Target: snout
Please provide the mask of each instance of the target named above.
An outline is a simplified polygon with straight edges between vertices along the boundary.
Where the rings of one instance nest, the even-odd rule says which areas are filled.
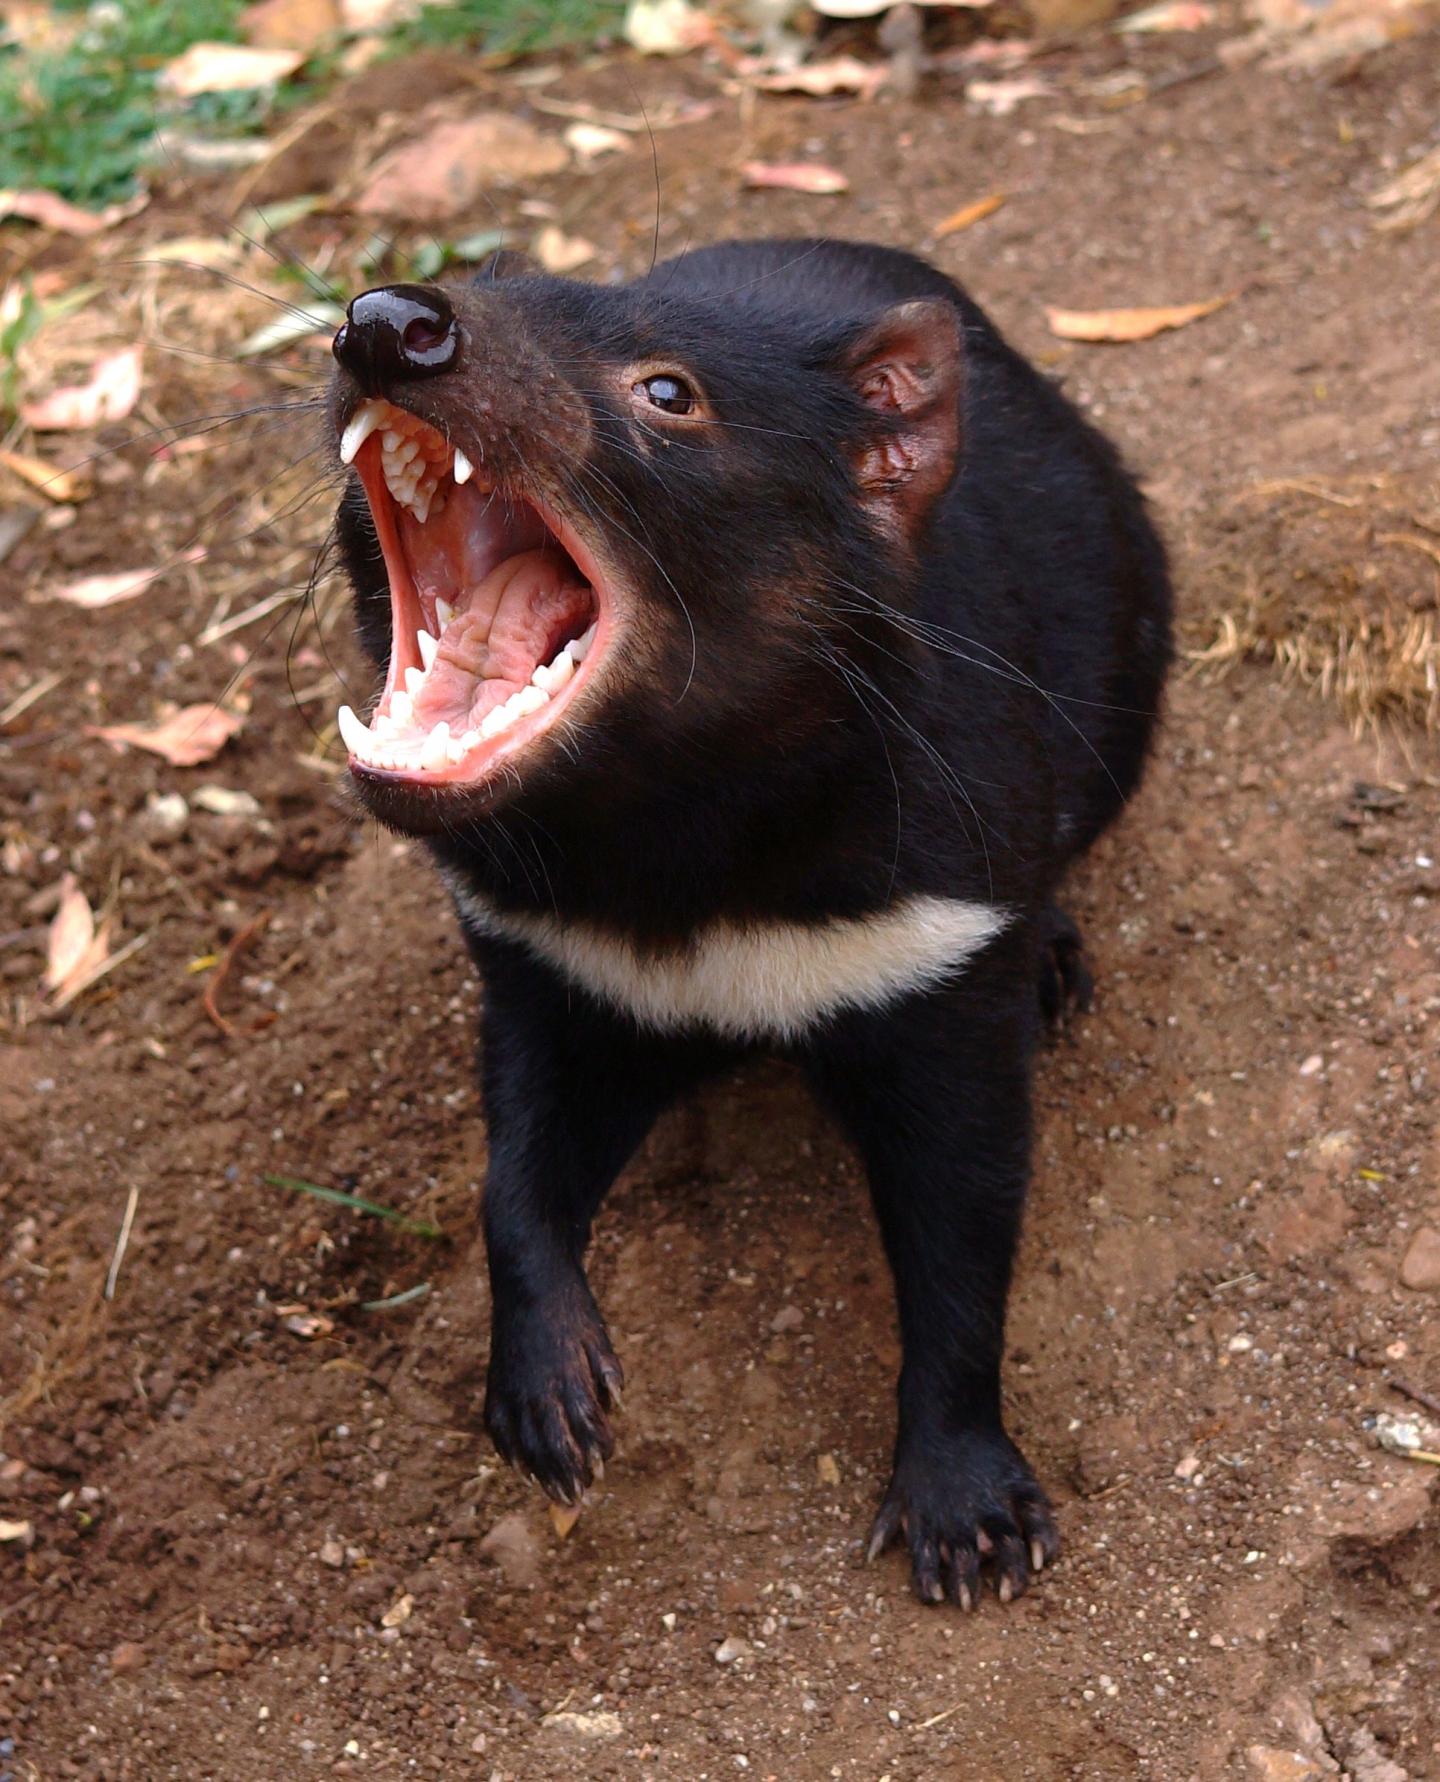
[[[334,337],[332,349],[335,358],[367,395],[382,395],[405,381],[432,377],[457,367],[460,356],[460,332],[453,306],[445,293],[434,286],[395,284],[372,289],[357,296],[348,307],[346,320]]]

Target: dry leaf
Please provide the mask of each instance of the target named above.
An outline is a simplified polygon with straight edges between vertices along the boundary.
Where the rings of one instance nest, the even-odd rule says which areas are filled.
[[[939,238],[961,232],[998,211],[1006,201],[1006,193],[994,193],[960,207],[935,226],[934,234]]]
[[[239,21],[243,35],[250,44],[263,47],[277,47],[311,53],[341,28],[340,10],[335,0],[259,0],[244,10]]]
[[[243,716],[212,703],[190,705],[153,724],[128,723],[99,727],[88,727],[86,731],[118,747],[133,746],[158,754],[175,766],[194,766],[212,759],[243,726]]]
[[[414,1607],[414,1596],[407,1593],[402,1595],[381,1615],[381,1626],[388,1629],[399,1627],[409,1619]]]
[[[57,431],[83,429],[126,418],[134,409],[140,393],[143,349],[137,344],[97,359],[86,383],[59,387],[45,397],[20,404],[20,418],[35,431]]]
[[[302,1339],[309,1340],[330,1334],[334,1328],[333,1321],[323,1314],[307,1312],[297,1312],[284,1317],[282,1323],[284,1328]]]
[[[446,221],[480,202],[494,185],[522,184],[566,169],[570,159],[563,143],[522,120],[495,111],[464,118],[444,120],[383,156],[353,204],[364,214],[401,216],[414,223]]]
[[[97,932],[93,912],[74,875],[67,873],[62,880],[58,906],[50,925],[47,942],[47,960],[43,983],[47,990],[58,993],[71,980],[98,961],[91,958],[97,942]]]
[[[1051,86],[1041,80],[1029,76],[1008,80],[974,80],[965,85],[965,96],[967,101],[989,114],[999,117],[1009,116],[1025,99],[1053,97]]]
[[[854,93],[866,98],[873,97],[886,80],[886,70],[883,65],[866,63],[854,57],[841,56],[763,75],[755,83],[761,90],[780,93],[797,92],[814,97],[823,97],[845,92]]]
[[[2,189],[0,193],[0,220],[13,216],[65,233],[84,237],[103,231],[136,214],[149,203],[148,194],[142,193],[130,200],[114,204],[98,212],[87,211],[46,190]]]
[[[548,1506],[548,1513],[558,1539],[564,1541],[572,1531],[579,1519],[581,1512],[580,1505],[567,1505],[551,1502]]]
[[[819,163],[777,163],[745,162],[740,169],[744,185],[757,189],[780,189],[815,195],[830,195],[846,192],[849,188],[848,178],[836,169]]]
[[[568,236],[553,223],[540,230],[531,243],[531,250],[545,270],[555,275],[566,275],[593,258],[597,250],[593,244],[581,237]]]
[[[0,1519],[0,1543],[29,1542],[33,1535],[33,1524],[28,1520],[16,1520]]]
[[[1215,9],[1209,0],[1158,0],[1158,2],[1119,20],[1113,29],[1122,33],[1172,33],[1198,30],[1215,22]]]
[[[82,466],[70,471],[62,470],[42,459],[14,451],[0,450],[0,463],[21,480],[55,503],[65,503],[79,500],[88,492],[89,480]]]
[[[254,48],[234,44],[204,41],[195,43],[168,64],[159,77],[159,86],[177,96],[187,98],[207,93],[250,90],[277,83],[299,69],[305,58],[299,50],[280,48]]]
[[[86,576],[49,590],[34,598],[59,600],[90,610],[102,608],[137,597],[177,563],[173,562],[159,567]],[[204,547],[194,547],[182,555],[176,562],[195,562],[204,558]]]
[[[563,139],[574,153],[582,166],[588,166],[598,159],[608,154],[626,151],[631,147],[631,139],[622,131],[605,125],[582,121],[575,121],[568,125],[563,134]]]
[[[1165,331],[1181,327],[1213,313],[1234,300],[1238,293],[1233,292],[1197,303],[1149,308],[1126,308],[1092,311],[1072,311],[1046,306],[1046,318],[1052,333],[1063,339],[1090,342],[1123,343],[1148,339]]]
[[[672,56],[682,55],[709,42],[713,35],[713,27],[704,13],[684,0],[633,0],[626,12],[622,29],[626,40],[643,55]]]

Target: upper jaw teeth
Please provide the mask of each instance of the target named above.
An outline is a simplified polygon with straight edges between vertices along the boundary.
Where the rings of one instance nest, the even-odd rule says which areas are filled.
[[[350,466],[371,434],[379,432],[381,440],[381,464],[390,496],[422,524],[445,504],[443,480],[448,474],[456,485],[466,484],[476,473],[475,465],[463,451],[450,445],[434,427],[383,399],[370,398],[360,402],[340,435],[340,455],[342,463]]]
[[[341,737],[350,755],[366,765],[391,771],[436,773],[461,763],[472,750],[543,708],[568,684],[593,644],[597,626],[593,623],[584,634],[562,646],[550,663],[537,665],[529,683],[487,713],[479,725],[454,734],[448,720],[437,721],[428,731],[414,723],[414,706],[438,654],[439,642],[427,631],[417,632],[417,645],[425,667],[406,669],[403,688],[392,693],[386,712],[377,712],[368,726],[347,704],[336,714]]]

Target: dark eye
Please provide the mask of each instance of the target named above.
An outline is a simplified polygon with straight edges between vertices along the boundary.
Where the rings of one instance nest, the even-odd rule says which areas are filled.
[[[668,374],[658,374],[642,380],[633,386],[633,393],[646,399],[652,405],[671,415],[685,415],[692,411],[696,403],[694,392],[681,378]]]

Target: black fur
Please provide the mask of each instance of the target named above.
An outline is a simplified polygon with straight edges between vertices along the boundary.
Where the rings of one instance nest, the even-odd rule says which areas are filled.
[[[917,893],[1007,905],[1011,924],[944,989],[828,1020],[791,1047],[863,1155],[896,1285],[904,1349],[894,1473],[873,1532],[876,1547],[903,1531],[921,1597],[974,1603],[984,1554],[1007,1597],[1057,1548],[1041,1488],[1002,1429],[999,1379],[1005,1304],[1028,1167],[1029,1079],[1043,1000],[1052,1017],[1089,995],[1077,931],[1052,905],[1062,872],[1113,819],[1139,780],[1170,654],[1170,592],[1163,549],[1115,452],[947,278],[899,251],[832,242],[767,241],[697,250],[617,289],[522,274],[450,292],[468,336],[461,370],[386,393],[460,439],[481,428],[490,459],[599,537],[644,620],[635,670],[588,714],[574,750],[541,749],[517,782],[439,798],[361,786],[377,815],[428,837],[437,860],[501,909],[552,913],[626,935],[641,949],[673,947],[714,919],[813,921],[870,913]],[[620,1373],[581,1263],[602,1196],[661,1108],[737,1051],[709,1034],[653,1035],[588,996],[525,948],[470,928],[467,938],[485,982],[483,1083],[492,1144],[484,1217],[494,1301],[486,1421],[499,1449],[557,1496],[573,1496],[608,1452]],[[928,339],[959,327],[959,449],[924,500],[905,496],[925,452],[948,453],[941,428],[917,446],[855,368],[863,343],[915,303]],[[388,607],[367,509],[352,489],[340,516],[362,633],[378,660],[388,652]],[[623,395],[632,366],[682,369],[706,396],[713,421],[686,431],[638,416]],[[341,418],[356,395],[342,373],[334,397]]]

